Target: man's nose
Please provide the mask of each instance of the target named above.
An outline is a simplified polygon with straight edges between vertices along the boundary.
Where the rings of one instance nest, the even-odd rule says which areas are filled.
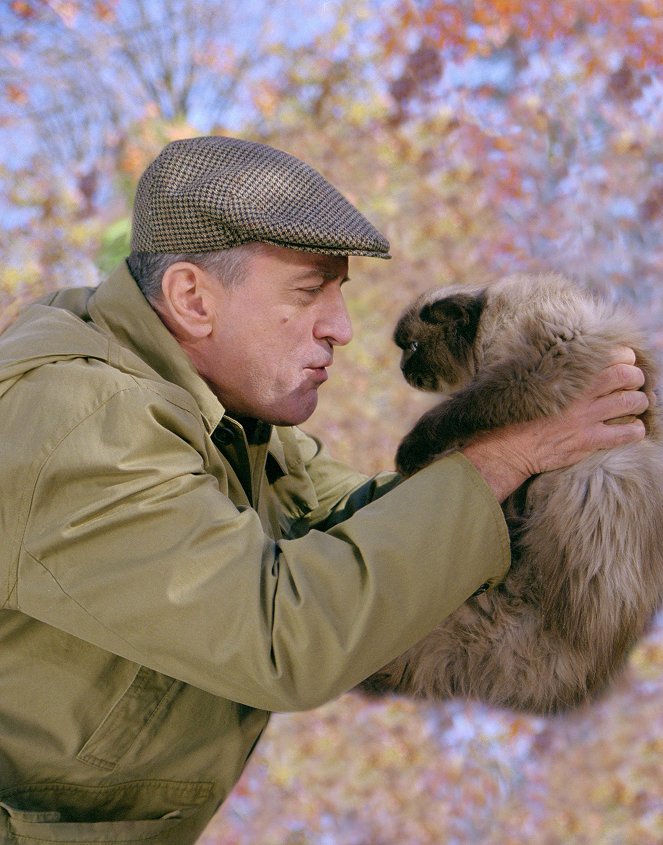
[[[352,339],[353,333],[351,321],[343,296],[339,291],[331,303],[327,303],[325,310],[318,321],[316,327],[316,336],[327,340],[334,345],[346,345]]]

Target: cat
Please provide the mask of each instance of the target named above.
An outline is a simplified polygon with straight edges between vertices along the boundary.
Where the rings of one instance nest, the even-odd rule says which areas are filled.
[[[604,690],[644,631],[663,598],[663,446],[661,428],[654,402],[655,357],[628,315],[554,273],[537,276],[512,275],[480,289],[442,288],[422,295],[402,314],[393,337],[402,352],[401,367],[407,382],[419,389],[446,393],[448,397],[422,416],[397,449],[397,469],[407,477],[443,453],[460,448],[476,434],[501,426],[555,414],[576,399],[616,346],[630,345],[646,378],[643,388],[650,398],[650,409],[642,416],[648,434],[643,441],[595,454],[570,467],[535,476],[502,505],[511,535],[512,565],[501,584],[469,599],[420,642],[362,683],[361,690],[370,694],[393,692],[434,699],[462,696],[497,706],[539,714],[555,713],[586,702]]]

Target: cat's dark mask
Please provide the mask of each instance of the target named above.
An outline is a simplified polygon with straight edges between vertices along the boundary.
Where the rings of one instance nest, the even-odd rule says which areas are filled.
[[[456,350],[461,355],[464,348],[471,347],[474,342],[486,299],[485,290],[477,294],[455,293],[424,305],[420,312],[420,318],[426,323],[441,325],[444,329],[447,343],[452,351]]]
[[[404,376],[409,383],[422,390],[438,391],[457,384],[466,376],[466,370],[486,299],[485,290],[476,292],[456,291],[445,294],[442,288],[440,298],[431,302],[430,294],[423,297],[424,303],[420,305],[421,299],[401,317],[394,333],[394,341],[402,349],[401,366]]]

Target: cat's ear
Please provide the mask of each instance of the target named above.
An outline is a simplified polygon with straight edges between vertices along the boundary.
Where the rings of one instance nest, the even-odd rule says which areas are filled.
[[[486,299],[485,290],[477,294],[463,293],[454,293],[424,305],[420,312],[420,318],[425,322],[431,324],[439,324],[471,345],[474,341]]]

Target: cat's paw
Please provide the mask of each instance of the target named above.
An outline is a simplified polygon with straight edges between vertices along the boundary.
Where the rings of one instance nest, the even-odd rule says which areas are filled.
[[[430,449],[419,442],[417,437],[409,434],[400,444],[397,450],[395,461],[397,471],[402,475],[407,477],[412,475],[429,464],[435,456],[431,454]]]

